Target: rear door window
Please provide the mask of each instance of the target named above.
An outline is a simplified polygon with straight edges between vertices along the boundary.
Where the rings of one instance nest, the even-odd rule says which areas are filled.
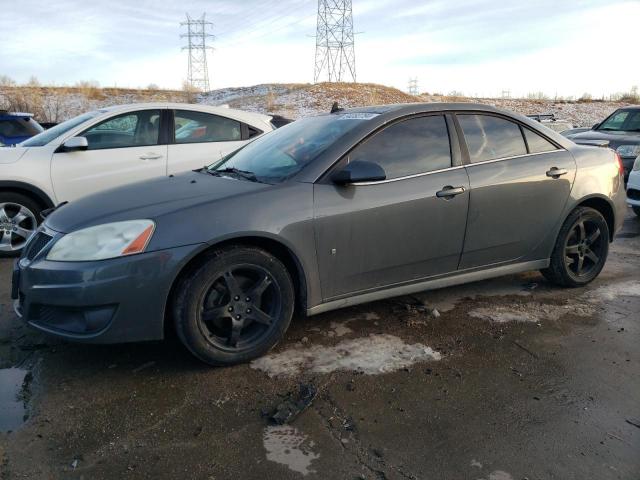
[[[515,123],[496,116],[473,114],[458,114],[457,117],[461,127],[469,150],[470,160],[473,163],[527,154],[525,143],[519,126]]]
[[[359,160],[373,162],[379,164],[385,171],[387,179],[398,178],[447,168],[451,167],[451,153],[447,126],[444,117],[440,115],[435,115],[408,119],[391,125],[367,140],[354,149],[349,156],[349,161]]]
[[[194,111],[176,110],[174,118],[175,144],[216,142],[237,141],[242,140],[241,123],[235,120],[217,115]]]

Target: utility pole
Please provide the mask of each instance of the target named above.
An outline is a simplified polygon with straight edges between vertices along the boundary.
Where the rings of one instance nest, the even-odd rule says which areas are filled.
[[[180,34],[181,38],[187,38],[188,44],[182,47],[182,50],[188,50],[188,82],[194,89],[205,92],[210,90],[208,69],[207,64],[207,50],[213,50],[213,47],[207,46],[207,39],[213,39],[214,36],[206,31],[212,27],[213,23],[205,20],[204,12],[201,17],[197,19],[192,18],[187,12],[186,17],[186,21],[180,23],[181,26],[187,26],[187,34]]]
[[[318,0],[317,26],[316,39],[314,83],[324,79],[330,82],[340,82],[349,78],[356,83],[356,77],[352,4],[352,0]]]
[[[409,78],[408,89],[408,94],[413,95],[417,96],[419,94],[418,89],[418,82],[417,78],[411,78],[410,80]]]

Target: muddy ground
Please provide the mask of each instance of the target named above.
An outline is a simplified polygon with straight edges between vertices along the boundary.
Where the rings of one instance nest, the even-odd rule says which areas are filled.
[[[635,479],[640,479],[640,222],[629,213],[623,232],[615,240],[605,272],[587,289],[565,290],[550,286],[538,273],[523,274],[374,303],[295,321],[283,342],[267,357],[252,364],[223,369],[208,368],[192,358],[174,338],[159,343],[101,346],[62,343],[25,328],[12,312],[9,299],[10,260],[0,260],[0,388],[0,478],[63,479],[167,478],[208,479],[453,479]],[[302,382],[319,390],[313,403],[289,425],[273,426],[266,415]]]

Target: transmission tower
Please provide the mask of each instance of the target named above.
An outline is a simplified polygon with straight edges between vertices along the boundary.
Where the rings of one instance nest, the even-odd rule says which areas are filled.
[[[188,50],[188,83],[195,89],[206,92],[210,89],[207,62],[207,50],[213,50],[213,47],[207,46],[207,39],[213,39],[214,36],[206,31],[212,27],[213,23],[205,20],[204,12],[201,17],[197,19],[192,18],[187,12],[186,16],[187,20],[179,24],[187,27],[187,33],[181,34],[181,38],[187,38],[188,44],[182,47],[182,50]]]
[[[318,7],[316,41],[314,79],[314,84],[323,78],[331,82],[338,82],[345,81],[348,76],[354,83],[356,79],[352,4],[352,0],[318,0]]]
[[[408,87],[408,93],[411,95],[418,95],[418,83],[417,78],[413,78],[409,80]]]

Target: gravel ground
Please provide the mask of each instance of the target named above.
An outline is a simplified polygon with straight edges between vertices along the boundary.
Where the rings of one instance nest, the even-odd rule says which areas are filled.
[[[203,479],[481,479],[485,480],[544,479],[640,479],[640,324],[640,222],[630,214],[613,246],[603,274],[587,289],[565,290],[550,286],[535,272],[423,293],[332,312],[315,317],[295,319],[284,341],[269,355],[250,364],[221,369],[209,368],[195,361],[174,339],[155,343],[106,346],[71,344],[49,339],[25,327],[9,308],[9,260],[0,260],[0,360],[0,466],[0,479],[53,479],[174,478]],[[267,417],[273,409],[298,391],[301,382],[317,393],[310,406],[287,425],[272,424]]]

